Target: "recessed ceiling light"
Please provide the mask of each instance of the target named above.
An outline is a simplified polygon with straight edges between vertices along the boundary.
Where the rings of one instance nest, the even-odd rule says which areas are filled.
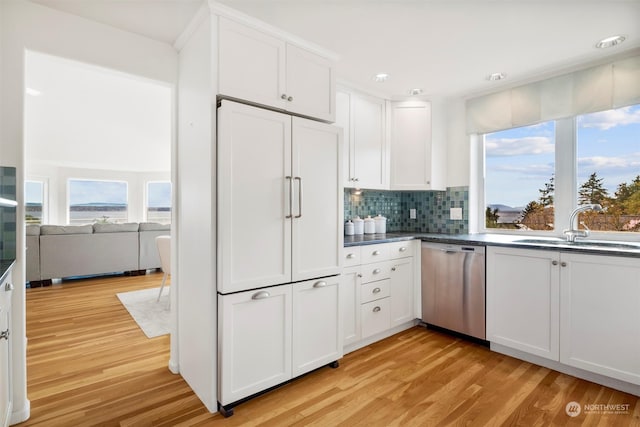
[[[410,89],[409,92],[410,95],[421,95],[423,93],[423,89],[417,88],[413,88],[415,89]]]
[[[27,87],[25,91],[26,93],[27,94],[31,96],[40,96],[41,94],[41,92],[35,89],[29,88]]]
[[[390,76],[388,74],[384,73],[379,73],[374,76],[374,80],[377,82],[384,82],[389,79]]]
[[[488,76],[487,75],[487,80],[492,81],[497,81],[502,80],[506,78],[506,74],[501,72],[496,72],[498,73],[493,73]]]
[[[613,36],[603,39],[596,44],[596,48],[607,48],[615,46],[621,43],[626,39],[624,36],[618,35],[617,36]]]

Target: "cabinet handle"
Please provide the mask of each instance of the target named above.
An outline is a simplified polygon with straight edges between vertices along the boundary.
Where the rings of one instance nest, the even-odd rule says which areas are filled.
[[[359,182],[359,178],[353,178],[354,183],[355,182]]]
[[[377,293],[381,292],[381,289],[378,287],[377,287],[373,289],[372,292],[373,294],[377,294]]]
[[[286,176],[285,179],[289,181],[289,214],[284,217],[288,219],[292,218],[292,214],[293,194],[293,188],[292,177],[290,176]]]
[[[552,265],[556,266],[558,265],[558,261],[557,260],[553,260],[552,263]]]
[[[290,97],[287,97],[287,101],[292,102],[293,101],[293,97],[292,96],[288,96]]]
[[[375,274],[379,274],[381,271],[381,269],[377,268],[373,270],[372,273]]]
[[[315,288],[320,288],[325,287],[327,286],[327,282],[323,281],[318,281],[312,286]]]
[[[373,312],[376,313],[374,312],[379,312],[381,311],[381,307],[377,306],[373,308]]]
[[[6,292],[13,291],[14,289],[14,285],[10,284],[12,283],[7,282],[5,286],[5,290]]]
[[[10,335],[9,329],[0,332],[0,340],[4,339],[7,340],[9,339],[9,335]]]
[[[357,277],[362,278],[363,277],[362,274],[358,273],[357,276]]]
[[[303,202],[302,198],[303,198],[302,178],[300,177],[294,177],[294,181],[295,180],[299,181],[298,194],[299,199],[298,202],[298,207],[299,211],[298,215],[295,216],[295,218],[301,218],[302,216],[302,208]]]
[[[391,268],[391,271],[396,271],[396,267],[395,266]]]
[[[356,256],[355,255],[354,253],[351,253],[347,254],[346,258],[351,259],[352,259]]]
[[[270,296],[269,292],[265,291],[261,291],[252,295],[252,300],[256,300],[269,298]]]
[[[282,94],[281,97],[281,99],[286,100],[287,100],[287,96],[286,94]]]
[[[375,256],[380,255],[380,251],[377,250],[373,252],[372,255]]]
[[[405,252],[407,248],[405,247],[400,247],[399,250],[399,252]]]
[[[561,262],[561,267],[566,267],[567,265],[567,263],[565,262]]]

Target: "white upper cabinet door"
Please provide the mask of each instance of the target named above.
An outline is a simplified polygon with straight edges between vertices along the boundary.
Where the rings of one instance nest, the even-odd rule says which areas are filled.
[[[637,328],[640,323],[640,261],[636,258],[615,257],[562,253],[561,284],[561,303],[560,332],[561,346],[560,361],[569,365],[635,384],[640,384],[640,333]]]
[[[350,178],[352,187],[372,189],[389,189],[387,162],[388,164],[387,147],[385,133],[385,114],[386,110],[384,99],[358,95],[351,98],[351,125],[353,129],[351,144],[353,144],[354,162],[354,169]]]
[[[286,52],[286,94],[287,104],[285,108],[289,111],[299,114],[320,119],[331,122],[335,121],[335,79],[333,61],[293,45],[287,43]]]
[[[336,114],[335,125],[343,128],[343,142],[342,183],[344,187],[354,187],[354,182],[352,178],[352,172],[355,168],[354,161],[354,145],[351,143],[352,139],[353,128],[351,124],[351,94],[344,91],[336,91]]]
[[[486,269],[486,340],[553,360],[559,360],[559,252],[492,247],[487,247]]]
[[[340,276],[334,276],[329,278],[317,279],[292,285],[293,291],[293,306],[292,375],[295,377],[337,360],[342,357],[342,327],[340,307]]]
[[[291,171],[291,117],[286,115],[224,100],[218,110],[218,245],[218,291],[226,293],[291,282],[291,211],[290,196],[292,188]],[[312,179],[309,188],[313,190]]]
[[[287,105],[287,101],[281,97],[285,92],[286,43],[282,40],[231,20],[224,17],[219,17],[218,83],[219,93],[225,96],[271,106],[283,109]]]
[[[292,159],[293,167],[293,225],[292,276],[294,281],[303,280],[340,273],[342,262],[343,232],[342,222],[343,210],[343,196],[341,186],[342,130],[335,126],[300,118],[294,116],[292,133],[293,137]]]
[[[218,300],[219,320],[218,328],[219,352],[219,370],[218,399],[222,404],[226,405],[291,379],[292,343],[291,339],[292,317],[292,294],[291,285],[284,285],[263,289],[220,296]]]
[[[412,102],[394,102],[391,106],[391,188],[397,190],[432,190],[432,146],[431,123],[431,105],[426,102],[410,101]]]

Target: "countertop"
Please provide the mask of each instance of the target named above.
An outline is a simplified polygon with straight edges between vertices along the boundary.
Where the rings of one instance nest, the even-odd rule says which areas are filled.
[[[344,246],[347,247],[416,239],[429,242],[451,244],[460,244],[500,246],[529,249],[560,250],[564,251],[598,255],[608,255],[640,258],[640,242],[616,242],[587,239],[580,239],[574,243],[570,243],[558,238],[517,235],[493,234],[458,234],[454,235],[446,234],[403,232],[396,232],[383,234],[369,234],[353,236],[344,236]]]

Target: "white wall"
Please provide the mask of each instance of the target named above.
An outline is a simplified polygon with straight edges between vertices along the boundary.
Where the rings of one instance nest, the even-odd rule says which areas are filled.
[[[24,181],[24,72],[25,50],[31,50],[84,62],[175,85],[177,77],[177,53],[172,46],[75,16],[57,11],[22,0],[0,0],[0,38],[2,42],[0,54],[0,86],[2,93],[0,100],[0,164],[18,167],[18,182]],[[25,291],[23,286],[17,286],[14,295],[12,325],[14,408],[12,423],[16,423],[28,418],[30,409],[26,391],[26,364]],[[18,248],[17,261],[14,271],[15,283],[24,283],[25,275],[24,257],[25,251],[25,241],[23,233],[18,233]],[[18,218],[24,218],[24,209],[19,207]],[[22,207],[24,201],[21,193],[17,200]],[[20,221],[19,227],[24,227],[24,222]]]

